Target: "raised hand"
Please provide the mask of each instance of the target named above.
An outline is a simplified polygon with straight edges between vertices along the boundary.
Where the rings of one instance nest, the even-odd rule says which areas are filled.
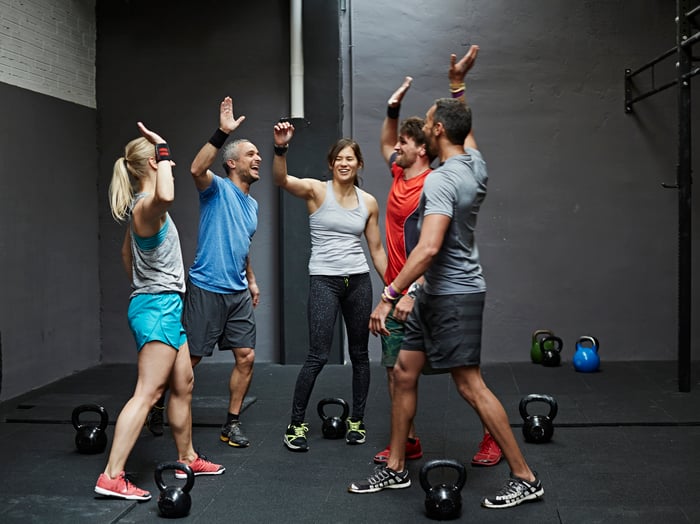
[[[450,65],[448,73],[449,81],[456,84],[463,83],[467,72],[473,67],[477,57],[479,49],[479,45],[471,45],[467,53],[458,61],[456,54],[451,54],[450,59]]]
[[[143,137],[144,137],[150,142],[154,144],[163,143],[167,141],[156,133],[146,128],[142,122],[137,122],[137,125]]]
[[[295,127],[289,122],[279,122],[273,127],[274,140],[274,144],[278,146],[283,146],[287,145],[290,141],[294,133]]]
[[[388,101],[388,105],[391,107],[395,107],[399,105],[405,94],[410,87],[413,79],[409,76],[406,76],[402,84],[391,96]]]
[[[221,102],[220,109],[220,126],[221,130],[229,134],[239,127],[240,124],[245,120],[246,116],[241,116],[236,119],[234,115],[232,99],[228,96]]]

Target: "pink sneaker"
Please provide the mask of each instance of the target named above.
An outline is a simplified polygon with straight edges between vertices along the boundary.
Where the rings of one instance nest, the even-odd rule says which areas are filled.
[[[471,464],[474,466],[481,466],[485,467],[497,465],[501,460],[503,456],[502,452],[500,448],[493,438],[490,433],[486,433],[479,445],[479,449],[472,459]]]
[[[151,494],[147,491],[140,489],[128,480],[123,470],[116,479],[112,479],[104,473],[100,474],[98,480],[94,489],[95,493],[106,496],[116,497],[131,500],[136,500],[145,501],[151,499]]]
[[[204,475],[219,475],[225,473],[225,467],[221,465],[210,462],[202,455],[198,455],[198,457],[189,465],[195,476]],[[181,470],[176,470],[175,474],[175,478],[182,479],[186,479],[187,477],[186,473]]]
[[[407,439],[405,454],[405,458],[408,460],[413,460],[421,458],[423,455],[419,437]],[[390,452],[390,446],[387,446],[385,449],[379,452],[374,456],[373,461],[378,464],[382,464],[387,462]]]

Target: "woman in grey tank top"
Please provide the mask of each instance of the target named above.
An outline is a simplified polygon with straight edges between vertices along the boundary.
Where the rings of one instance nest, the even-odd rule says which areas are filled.
[[[152,497],[148,491],[138,488],[127,479],[124,472],[127,459],[140,433],[150,409],[169,385],[168,417],[178,454],[177,460],[190,466],[196,475],[223,473],[224,467],[212,463],[196,453],[192,445],[191,406],[193,374],[185,332],[181,322],[184,271],[177,229],[167,212],[174,199],[174,184],[169,147],[163,138],[138,122],[142,137],[127,143],[124,156],[116,161],[109,190],[110,204],[113,216],[119,222],[128,221],[122,249],[122,262],[133,287],[129,308],[129,323],[136,340],[139,373],[134,395],[124,406],[118,417],[107,465],[98,478],[94,491],[101,495],[132,500],[147,500]],[[135,180],[137,192],[135,196],[130,176]]]
[[[326,182],[310,178],[298,178],[288,174],[285,155],[294,132],[293,124],[281,121],[274,126],[275,155],[273,162],[274,183],[292,194],[306,201],[311,235],[311,256],[309,262],[310,285],[308,301],[308,314],[310,349],[296,381],[291,419],[283,437],[284,444],[292,451],[308,451],[305,414],[316,378],[328,360],[338,309],[342,312],[347,332],[348,348],[352,366],[352,412],[346,423],[345,439],[347,444],[361,444],[365,442],[366,431],[363,421],[370,377],[368,349],[369,330],[368,326],[372,303],[372,292],[368,266],[360,240],[364,234],[374,267],[382,279],[387,265],[387,258],[382,244],[378,223],[379,212],[376,198],[357,187],[358,172],[363,166],[361,150],[355,141],[345,138],[338,140],[332,147],[328,155],[328,163],[333,179]]]

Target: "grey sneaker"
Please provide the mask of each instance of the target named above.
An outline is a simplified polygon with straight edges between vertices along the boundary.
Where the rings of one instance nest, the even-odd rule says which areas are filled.
[[[481,500],[481,506],[488,508],[506,508],[515,506],[527,501],[540,499],[544,494],[544,490],[540,481],[537,476],[533,482],[527,481],[514,477],[511,472],[511,476],[504,486],[494,497],[486,497]]]
[[[371,493],[387,489],[400,489],[409,487],[411,483],[407,470],[399,472],[393,470],[384,465],[375,467],[374,474],[367,479],[352,483],[347,490],[352,493]]]
[[[248,447],[250,443],[248,439],[242,431],[240,421],[233,421],[222,426],[220,440],[223,442],[227,442],[229,446],[236,447]]]
[[[346,428],[347,428],[345,437],[346,443],[350,445],[363,444],[366,439],[366,431],[365,426],[362,420],[358,419],[356,420],[349,417],[346,421]]]
[[[307,422],[299,425],[289,424],[284,435],[284,439],[283,440],[286,447],[293,451],[308,451],[308,446],[306,434],[309,430]]]

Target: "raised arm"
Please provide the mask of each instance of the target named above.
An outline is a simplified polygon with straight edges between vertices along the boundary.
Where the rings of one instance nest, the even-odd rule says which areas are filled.
[[[450,58],[450,66],[448,74],[450,85],[450,90],[452,98],[458,98],[466,104],[465,91],[465,83],[464,79],[467,73],[473,66],[477,57],[479,49],[479,45],[471,45],[467,53],[458,61],[456,55],[452,54]],[[464,145],[465,149],[467,148],[478,149],[477,145],[475,141],[472,128],[472,130],[465,140]]]
[[[387,256],[381,240],[381,235],[379,227],[379,208],[376,199],[370,194],[363,192],[365,203],[369,211],[369,215],[364,232],[368,247],[375,269],[383,282],[387,266]]]
[[[142,135],[154,145],[154,157],[149,158],[148,162],[156,169],[155,185],[152,192],[143,198],[134,210],[133,218],[135,231],[141,236],[149,236],[155,234],[163,224],[166,212],[174,200],[174,181],[172,169],[174,163],[171,159],[169,147],[164,138],[145,127],[143,123],[138,122],[138,127]]]
[[[245,120],[245,116],[241,116],[237,118],[234,117],[232,98],[226,96],[220,105],[219,126],[208,142],[200,149],[192,163],[191,168],[191,173],[196,186],[199,191],[202,191],[210,186],[214,175],[209,169],[215,160],[219,150],[223,145],[231,132],[237,129],[241,123]]]
[[[401,101],[411,85],[412,77],[406,76],[401,86],[392,94],[387,103],[387,113],[382,125],[380,139],[380,145],[381,153],[387,163],[390,164],[391,157],[394,152],[394,148],[398,139],[398,121]]]
[[[272,170],[274,183],[296,197],[302,198],[307,201],[315,199],[320,188],[316,186],[323,183],[317,180],[309,178],[299,178],[289,175],[287,171],[286,154],[292,137],[294,133],[294,126],[289,122],[278,122],[274,127],[274,145],[275,151]]]

